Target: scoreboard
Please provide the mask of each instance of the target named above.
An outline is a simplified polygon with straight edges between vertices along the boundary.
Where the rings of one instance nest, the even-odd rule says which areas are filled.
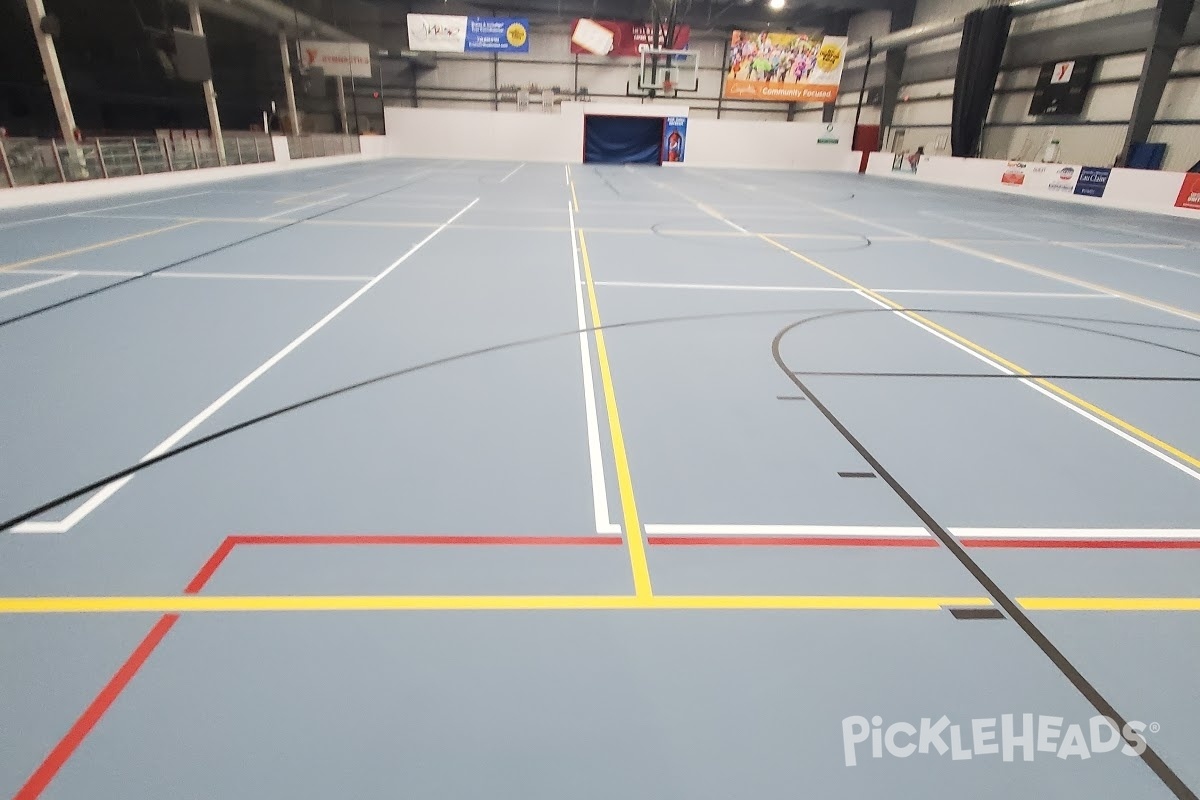
[[[1030,116],[1051,115],[1080,115],[1083,111],[1083,106],[1096,68],[1097,56],[1087,56],[1043,64],[1034,91],[1029,111]]]

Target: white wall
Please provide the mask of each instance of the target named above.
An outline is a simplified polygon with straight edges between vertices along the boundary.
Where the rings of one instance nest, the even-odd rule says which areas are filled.
[[[818,122],[761,122],[738,120],[689,119],[684,166],[715,167],[827,170],[857,169],[857,162],[851,163],[850,148],[853,122],[836,123],[829,132],[825,124]],[[838,144],[819,144],[817,138],[838,138]]]
[[[568,163],[582,163],[584,114],[607,114],[641,116],[685,116],[689,117],[684,167],[728,167],[774,169],[857,169],[850,152],[852,124],[836,123],[830,131],[824,123],[776,122],[696,118],[687,106],[677,104],[567,103],[557,113],[498,113],[488,110],[441,109],[390,107],[386,109],[387,132],[383,149],[390,156]],[[818,138],[837,138],[837,143],[819,143]]]
[[[1063,164],[1027,164],[1025,184],[1015,186],[1002,183],[1001,177],[1008,167],[1009,161],[994,159],[967,159],[944,156],[932,156],[921,160],[916,173],[893,172],[893,155],[889,153],[871,153],[866,173],[897,179],[984,190],[1080,204],[1144,211],[1200,220],[1200,211],[1176,208],[1174,204],[1183,182],[1185,173],[1128,169],[1113,169],[1103,197],[1089,197],[1049,188],[1054,176]],[[1080,165],[1070,165],[1078,171]]]
[[[582,159],[582,114],[568,111],[553,113],[497,113],[490,110],[387,107],[385,111],[387,154],[391,156],[570,163],[579,163]]]

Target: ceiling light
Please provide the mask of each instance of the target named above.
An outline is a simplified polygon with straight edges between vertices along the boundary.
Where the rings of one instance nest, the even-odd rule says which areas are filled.
[[[778,11],[785,7],[785,0],[769,0],[768,4],[770,9]]]

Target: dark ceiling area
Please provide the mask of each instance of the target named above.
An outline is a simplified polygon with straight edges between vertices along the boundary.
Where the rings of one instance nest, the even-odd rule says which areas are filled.
[[[406,16],[410,11],[427,13],[528,16],[534,24],[566,24],[578,16],[612,19],[649,20],[650,0],[517,0],[505,4],[451,0],[412,3],[405,0],[200,0],[224,128],[245,130],[262,123],[262,112],[284,96],[277,32],[312,34],[312,18],[333,26],[347,38],[361,39],[395,55],[407,46]],[[177,0],[45,0],[46,10],[61,22],[57,49],[79,128],[87,136],[143,133],[160,128],[207,129],[207,118],[200,86],[176,78],[161,36],[174,27],[188,28],[187,6]],[[11,135],[55,136],[59,133],[24,0],[0,0],[0,125]],[[683,0],[678,7],[680,20],[699,30],[819,28],[832,33],[844,33],[850,16],[862,10],[893,8],[911,13],[912,0],[787,0],[783,9],[771,10],[765,0]],[[375,91],[396,92],[412,85],[412,72],[397,60],[383,60],[383,87],[358,84],[351,102],[381,102]],[[308,96],[298,88],[300,107],[325,111],[331,99]]]

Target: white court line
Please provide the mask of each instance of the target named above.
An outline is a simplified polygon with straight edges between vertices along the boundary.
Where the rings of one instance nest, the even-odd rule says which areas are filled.
[[[919,210],[922,215],[933,217],[958,224],[963,224],[998,233],[1001,233],[1032,241],[1041,242],[1047,242],[1046,238],[1007,229],[979,222],[959,218],[937,212],[925,210]]]
[[[327,203],[347,197],[349,193],[343,193],[338,195],[333,196],[297,207],[289,207],[279,212],[261,217],[256,221],[263,221],[273,219],[284,215]]]
[[[705,284],[673,283],[610,281],[593,281],[596,286],[642,288],[718,290],[747,291],[780,291],[803,292],[829,292],[840,293],[853,292],[853,289],[840,287],[802,287],[780,286]]]
[[[53,284],[79,275],[79,272],[64,272],[52,277],[26,284],[3,291],[0,291],[0,298],[4,298],[18,294],[33,289]]]
[[[5,229],[25,224],[31,224],[46,221],[74,217],[85,216],[93,213],[137,206],[208,194],[208,191],[195,192],[124,204],[64,213],[57,215],[39,218],[15,221],[10,223],[0,224],[0,229]]]
[[[644,527],[648,535],[684,536],[743,536],[748,537],[790,535],[828,537],[903,537],[920,538],[932,535],[925,527],[904,526],[793,525],[789,524],[663,524],[647,523]],[[950,527],[948,531],[960,539],[983,538],[1010,539],[1044,539],[1152,540],[1163,539],[1186,540],[1200,539],[1200,528],[1026,528]]]
[[[290,342],[143,456],[138,463],[152,459],[168,451],[254,382],[374,287],[425,245],[480,201],[477,197],[434,231],[430,233],[323,317]],[[104,486],[61,521],[37,521],[21,523],[11,530],[20,533],[63,533],[69,530],[111,497],[135,476],[129,475]]]
[[[647,524],[643,525],[648,535],[743,535],[747,536],[794,535],[856,537],[903,537],[924,538],[932,535],[926,528],[918,526],[865,526],[766,524],[738,525],[734,524]]]
[[[372,276],[350,276],[319,274],[315,275],[293,274],[258,273],[228,273],[206,272],[168,272],[152,273],[153,278],[174,279],[218,279],[286,281],[321,281],[366,282],[372,280]]]
[[[1195,278],[1200,279],[1200,273],[1195,272],[1180,268],[1135,258],[1125,255],[1097,249],[1090,247],[1068,243],[1054,243],[1067,248],[1127,262],[1150,267]]]
[[[523,162],[510,172],[502,178],[499,182],[504,183],[517,172],[525,166],[525,163]]]
[[[607,492],[601,451],[589,336],[587,329],[591,327],[585,315],[582,287],[583,282],[580,268],[577,232],[572,204],[568,202],[567,207],[569,216],[572,246],[572,252],[580,351],[583,374],[584,404],[595,522],[597,533],[609,533],[615,526],[610,522]]]
[[[1017,377],[1019,382],[1050,399],[1061,406],[1123,439],[1168,465],[1173,467],[1196,480],[1200,481],[1200,473],[1169,455],[1156,449],[1110,424],[1102,419],[1049,391],[1040,385],[1024,377]],[[954,340],[909,315],[902,310],[895,309],[863,292],[858,292],[864,299],[882,308],[890,310],[899,318],[940,339],[983,363],[1004,374],[1016,377],[1018,374],[1000,364]]]
[[[102,277],[132,277],[145,274],[137,271],[107,270],[80,270],[76,271],[48,269],[24,268],[7,274],[52,275],[61,275],[66,274],[77,275],[85,278],[93,276]]]

